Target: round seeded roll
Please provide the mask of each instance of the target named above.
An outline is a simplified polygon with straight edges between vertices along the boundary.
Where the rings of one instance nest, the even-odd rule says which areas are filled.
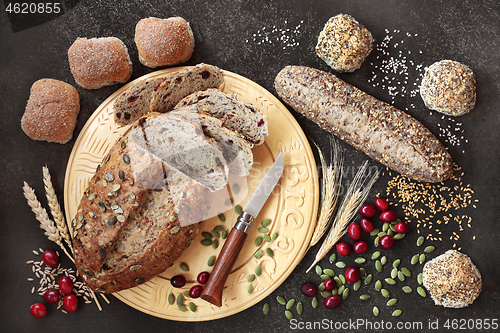
[[[426,263],[423,269],[423,285],[430,293],[436,305],[440,305],[451,308],[463,308],[473,303],[480,293],[482,288],[482,281],[480,272],[467,255],[454,250],[448,250],[443,254]]]
[[[348,14],[338,14],[328,20],[323,29],[319,34],[316,50],[317,55],[331,67],[338,72],[352,72],[359,68],[364,60],[372,50],[374,41],[370,32],[361,24]]]
[[[425,72],[420,88],[420,94],[427,108],[452,116],[459,116],[468,113],[474,108],[476,100],[476,83],[474,74],[468,66],[451,60],[442,60],[431,65]]]
[[[72,137],[80,107],[79,95],[76,89],[71,85],[61,81],[52,79],[42,79],[37,81],[32,85],[24,114],[21,120],[21,126],[26,135],[35,140],[54,142],[63,144],[69,141]]]
[[[84,38],[78,38],[71,46],[68,51],[68,58],[71,71],[77,84],[86,89],[95,89],[128,81],[132,73],[132,65],[126,45],[119,39],[115,37],[108,37],[104,38],[94,38],[90,39]]]
[[[162,19],[153,17],[149,17],[141,20],[137,23],[135,33],[135,42],[138,50],[140,62],[147,67],[154,68],[162,66],[169,66],[185,62],[189,60],[194,50],[194,36],[189,24],[186,20],[181,17],[173,17],[166,19]]]

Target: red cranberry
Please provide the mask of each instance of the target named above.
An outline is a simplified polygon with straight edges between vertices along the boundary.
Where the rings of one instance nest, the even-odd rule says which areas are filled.
[[[43,252],[42,257],[43,262],[48,266],[52,267],[56,267],[57,266],[59,262],[59,258],[57,254],[53,251],[49,250],[47,250]]]
[[[398,233],[402,234],[406,234],[409,230],[410,228],[408,224],[404,222],[399,222],[395,225],[395,229]]]
[[[197,277],[197,282],[201,284],[206,284],[209,278],[210,274],[208,272],[204,271],[204,272],[199,273]]]
[[[348,229],[348,233],[350,238],[354,241],[358,241],[361,237],[362,230],[359,224],[353,222],[349,225]]]
[[[353,248],[354,252],[359,254],[362,253],[366,252],[366,251],[368,248],[368,246],[366,242],[364,241],[357,241],[353,246]]]
[[[185,276],[180,275],[176,275],[171,278],[171,285],[176,288],[181,288],[185,285],[186,281],[184,277]]]
[[[391,210],[386,210],[380,214],[380,219],[384,222],[392,222],[396,220],[397,218],[397,216],[395,212]]]
[[[189,296],[192,298],[196,298],[200,297],[202,290],[203,289],[201,285],[195,285],[191,287],[189,291]]]
[[[346,281],[350,283],[354,283],[358,281],[360,278],[360,271],[358,267],[352,266],[345,271],[345,275]]]
[[[48,289],[44,294],[44,300],[49,304],[55,304],[58,302],[60,298],[60,294],[59,290],[55,289]]]
[[[324,286],[325,290],[329,291],[333,290],[336,286],[336,282],[331,278],[329,278],[324,281]]]
[[[394,238],[388,235],[383,235],[379,240],[379,246],[383,249],[388,249],[392,247],[394,243]]]
[[[376,214],[376,209],[374,205],[370,204],[365,204],[360,207],[360,214],[365,217],[370,218],[375,216]]]
[[[318,292],[318,288],[314,283],[308,282],[310,283],[305,283],[301,286],[301,290],[302,294],[308,297],[312,297],[316,295]]]
[[[62,276],[59,280],[59,288],[63,294],[69,294],[72,292],[73,288],[74,287],[73,282],[70,278],[66,276]]]
[[[349,244],[348,244],[344,242],[340,242],[342,243],[338,243],[336,247],[337,251],[340,255],[347,256],[352,252],[352,250]]]
[[[75,312],[78,308],[78,300],[74,293],[73,295],[72,293],[65,296],[63,301],[64,305],[65,308],[67,312]]]
[[[382,211],[386,211],[389,207],[389,205],[386,199],[382,198],[376,198],[374,203],[377,208]]]
[[[46,306],[44,304],[40,303],[33,303],[35,304],[31,305],[30,310],[31,315],[36,318],[42,318],[46,316],[47,312]]]
[[[338,295],[331,295],[333,296],[329,296],[323,301],[325,308],[329,309],[333,309],[337,307],[340,303],[340,299]]]
[[[359,224],[362,230],[367,233],[371,233],[374,229],[374,227],[373,223],[370,219],[366,218],[361,218],[359,222]]]

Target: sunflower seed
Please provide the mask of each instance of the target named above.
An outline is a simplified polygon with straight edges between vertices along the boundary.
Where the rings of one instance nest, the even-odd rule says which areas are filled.
[[[117,217],[116,217],[118,221],[123,223],[123,222],[127,221],[126,220],[125,216],[121,215],[117,215]]]
[[[370,299],[370,295],[366,294],[361,294],[359,298],[364,301],[366,301]]]
[[[435,249],[435,247],[433,246],[427,246],[424,250],[424,252],[429,253],[433,252]]]
[[[281,305],[285,305],[286,303],[285,299],[281,296],[277,296],[277,298],[276,298],[279,304],[280,303]]]
[[[369,274],[364,280],[364,284],[367,285],[370,283],[371,283],[371,282],[373,278],[372,274]]]
[[[180,264],[180,267],[182,271],[187,272],[189,271],[189,268],[187,264],[183,262],[183,263]]]
[[[425,297],[427,296],[425,289],[419,286],[418,288],[417,286],[417,292],[420,296]]]
[[[269,226],[271,224],[272,220],[268,218],[266,219],[264,219],[261,223],[262,226],[265,227]]]
[[[114,175],[110,172],[106,172],[105,171],[104,176],[106,180],[106,181],[111,182],[114,180]]]
[[[257,265],[255,269],[255,273],[258,277],[259,276],[262,274],[262,267],[259,265]]]
[[[340,268],[344,268],[346,267],[346,263],[342,261],[339,261],[335,263],[336,267]]]
[[[396,298],[392,298],[394,299],[389,299],[391,300],[387,301],[386,305],[387,303],[387,306],[392,306],[396,304],[397,303],[397,299]]]
[[[383,297],[384,296],[385,298],[389,298],[390,296],[390,292],[386,289],[381,289],[380,291]]]
[[[121,147],[123,150],[126,146],[126,143],[127,142],[123,141],[121,143]]]
[[[272,258],[274,257],[274,253],[272,249],[271,248],[267,248],[266,250],[266,254],[270,257]]]
[[[393,311],[392,315],[393,317],[397,317],[401,315],[402,314],[402,310],[398,309],[394,311]]]
[[[378,316],[380,312],[379,311],[378,307],[376,306],[374,306],[372,311],[375,316]]]
[[[423,244],[425,240],[426,239],[422,236],[420,236],[417,240],[416,245],[417,243],[417,247],[418,246],[424,245]]]
[[[365,263],[366,259],[361,257],[359,257],[355,259],[355,261],[357,264],[361,264]]]
[[[137,265],[130,266],[129,270],[130,269],[132,271],[134,271],[139,269],[143,266],[139,264]]]
[[[419,273],[417,277],[417,281],[421,286],[423,283],[423,274],[421,273]]]
[[[303,312],[303,304],[300,302],[298,302],[296,308],[297,314],[301,315]]]
[[[336,261],[336,253],[333,253],[329,258],[329,262],[332,263]]]
[[[254,256],[256,259],[260,259],[262,257],[263,253],[263,251],[261,250],[259,250],[255,252]]]
[[[227,221],[226,220],[225,215],[223,213],[219,213],[218,216],[219,219],[223,222]]]
[[[180,227],[178,226],[174,226],[170,231],[171,234],[175,234],[180,231]]]
[[[395,285],[397,283],[394,279],[390,278],[386,278],[385,281],[387,283],[391,285]]]
[[[422,264],[425,262],[426,258],[425,254],[420,254],[419,259],[419,263]]]
[[[295,299],[290,299],[286,304],[286,309],[288,310],[292,308],[295,304]]]
[[[173,305],[175,301],[175,297],[173,293],[170,293],[168,297],[168,303],[171,305]]]
[[[123,170],[119,170],[119,173],[118,174],[120,179],[123,180],[124,180],[125,176],[124,172]]]
[[[402,290],[406,293],[410,293],[412,292],[412,288],[408,286],[404,286],[403,288],[402,286]]]
[[[288,320],[292,320],[293,319],[293,315],[292,312],[291,312],[288,310],[286,310],[285,313],[285,315]]]
[[[107,221],[107,225],[110,226],[114,225],[116,223],[117,219],[118,218],[114,215],[113,215],[109,217]]]
[[[411,264],[414,265],[417,263],[418,263],[419,259],[419,254],[415,254],[411,259]]]
[[[319,304],[317,297],[313,297],[312,302],[311,300],[311,304],[314,309],[317,308],[317,307]]]
[[[94,193],[93,193],[88,196],[88,200],[91,201],[95,199],[96,198],[96,194]]]
[[[129,164],[130,162],[130,158],[126,153],[125,155],[124,153],[123,158],[124,163]]]
[[[269,313],[270,309],[270,307],[268,303],[265,303],[263,306],[263,313],[267,315]]]
[[[212,256],[208,259],[207,264],[210,268],[211,267],[215,264],[216,258],[215,256]]]

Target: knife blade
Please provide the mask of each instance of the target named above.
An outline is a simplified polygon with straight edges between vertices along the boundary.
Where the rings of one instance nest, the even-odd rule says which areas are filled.
[[[248,230],[252,225],[252,221],[259,213],[281,177],[284,167],[284,159],[281,152],[270,169],[259,184],[257,188],[240,215],[225,242],[217,259],[211,274],[201,295],[201,298],[219,307],[222,307],[222,292],[226,281],[229,275],[246,238]]]

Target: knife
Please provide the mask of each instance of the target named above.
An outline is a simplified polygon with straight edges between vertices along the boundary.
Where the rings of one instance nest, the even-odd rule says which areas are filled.
[[[246,238],[248,230],[252,225],[252,221],[258,214],[272,192],[277,183],[281,177],[284,167],[284,159],[281,152],[275,162],[260,183],[244,209],[237,219],[235,224],[226,240],[217,259],[211,274],[201,295],[201,298],[219,307],[222,307],[222,292],[226,281],[229,275]]]

